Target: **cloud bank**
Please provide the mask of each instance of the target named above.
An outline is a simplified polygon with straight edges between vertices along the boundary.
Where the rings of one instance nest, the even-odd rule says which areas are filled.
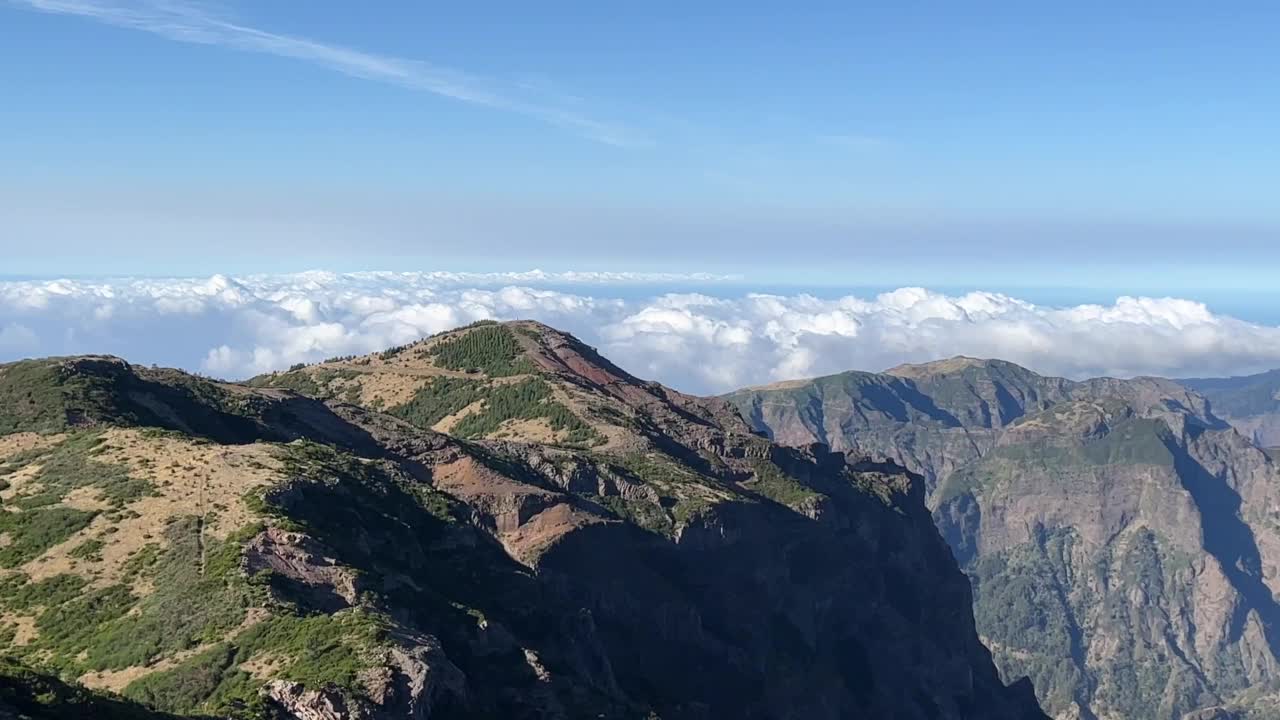
[[[749,385],[856,369],[875,370],[959,354],[1006,359],[1045,373],[1071,377],[1153,375],[1175,376],[1244,374],[1280,366],[1280,329],[1212,313],[1203,303],[1177,298],[1120,297],[1111,304],[1046,307],[1000,293],[943,294],[919,288],[903,288],[871,297],[820,297],[730,291],[725,277],[704,274],[530,273],[323,273],[170,279],[0,281],[0,360],[39,355],[113,353],[137,362],[175,365],[221,377],[238,378],[336,355],[372,352],[479,319],[536,319],[573,332],[634,373],[692,392],[713,393]],[[661,292],[676,284],[706,288],[700,293]]]

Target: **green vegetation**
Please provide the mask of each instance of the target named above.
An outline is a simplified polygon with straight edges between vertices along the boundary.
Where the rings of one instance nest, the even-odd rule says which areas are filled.
[[[361,459],[328,446],[306,441],[296,441],[283,447],[280,455],[287,476],[305,478],[308,482],[328,486],[350,483],[354,487],[372,488],[397,487],[418,507],[425,510],[438,520],[451,523],[456,521],[456,503],[447,495],[424,483],[398,483],[384,463]],[[286,514],[266,499],[259,496],[255,501],[262,513],[302,528],[306,525],[299,517]],[[315,508],[318,512],[328,508]]]
[[[8,537],[9,543],[0,548],[0,567],[13,568],[37,557],[50,548],[62,542],[89,525],[97,513],[59,506],[13,512],[0,511],[0,532]]]
[[[377,615],[357,608],[332,615],[280,616],[254,626],[236,638],[235,644],[250,657],[260,652],[267,652],[289,658],[282,672],[282,677],[311,687],[336,686],[352,691],[359,691],[358,674],[368,663],[370,653],[385,645],[385,621]]]
[[[547,602],[545,590],[526,567],[514,561],[498,544],[485,541],[472,524],[455,520],[463,511],[452,499],[392,463],[362,461],[328,447],[298,441],[282,449],[290,480],[278,489],[265,493],[264,502],[274,512],[285,513],[312,537],[325,544],[338,564],[359,570],[369,594],[361,596],[361,607],[396,607],[396,624],[437,637],[460,668],[485,668],[468,676],[478,698],[491,697],[502,688],[520,688],[517,692],[532,691],[535,680],[522,653],[505,651],[478,653],[476,627],[478,617],[507,628],[527,646],[539,648],[562,639],[567,617],[556,604]],[[481,458],[481,462],[498,464],[504,460],[497,456]],[[574,717],[589,715],[569,712]]]
[[[428,429],[446,417],[485,397],[488,389],[479,381],[445,377],[438,377],[415,392],[414,396],[406,403],[389,409],[389,413],[401,418],[419,427]]]
[[[83,542],[68,552],[69,556],[80,559],[92,561],[101,561],[101,551],[106,544],[103,540],[96,538],[92,538]]]
[[[1021,443],[997,446],[978,462],[959,468],[944,480],[935,491],[934,502],[940,504],[966,493],[974,493],[999,481],[1046,473],[1060,481],[1073,477],[1088,477],[1098,468],[1114,465],[1149,465],[1173,467],[1175,460],[1168,446],[1169,429],[1163,421],[1157,419],[1127,418],[1117,422],[1101,435],[1080,439],[1070,434],[1057,434]]]
[[[698,496],[685,496],[679,498],[672,508],[671,515],[677,525],[685,525],[711,509],[712,505],[710,501]]]
[[[15,473],[30,464],[38,461],[52,452],[53,447],[46,446],[42,447],[36,447],[12,454],[0,461],[0,478]],[[7,482],[5,488],[9,487]]]
[[[756,477],[746,485],[751,489],[763,496],[783,505],[791,507],[817,499],[822,495],[784,473],[777,465],[767,461],[759,460],[751,463]]]
[[[37,491],[15,496],[7,503],[20,510],[0,513],[0,531],[7,535],[8,541],[0,550],[0,567],[14,567],[30,560],[88,526],[98,513],[58,505],[72,490],[88,487],[97,488],[100,498],[118,510],[130,502],[155,492],[150,482],[131,477],[126,468],[97,460],[104,439],[98,432],[78,432],[54,447],[24,454],[23,462],[40,462],[39,470],[26,483]],[[19,465],[11,464],[5,466],[7,474],[13,472]],[[90,545],[82,552],[89,553],[95,549]]]
[[[712,507],[715,481],[701,475],[658,454],[633,453],[622,457],[610,456],[607,461],[634,478],[656,489],[659,493],[661,506],[669,510],[669,516],[675,525],[684,525]],[[629,508],[628,512],[635,518],[635,510]]]
[[[935,492],[935,502],[939,505],[967,493],[975,493],[990,480],[990,472],[980,465],[971,465],[962,467],[953,472],[940,483]]]
[[[595,431],[563,405],[551,399],[551,387],[545,382],[534,378],[516,383],[490,386],[483,401],[483,409],[464,417],[452,427],[452,432],[460,437],[469,438],[485,436],[498,430],[501,424],[509,420],[528,420],[540,418],[546,419],[553,431],[567,431],[566,443],[575,444],[585,443],[595,438]]]
[[[609,456],[605,459],[644,483],[654,485],[661,489],[691,482],[698,483],[702,481],[701,476],[687,468],[670,460],[665,455],[640,453],[636,452],[621,457]]]
[[[127,468],[97,460],[94,456],[101,453],[105,437],[93,430],[74,434],[48,451],[40,460],[40,470],[29,482],[41,488],[39,492],[15,497],[12,502],[17,507],[27,509],[49,506],[58,503],[71,491],[83,487],[93,487],[99,490],[101,499],[117,510],[132,501],[154,493],[154,486],[148,481],[131,477]]]
[[[51,607],[73,600],[81,594],[87,580],[80,576],[69,574],[59,574],[37,582],[30,582],[28,577],[21,573],[15,573],[0,581],[0,607],[12,611],[28,611],[40,607]]]
[[[309,615],[276,605],[275,615],[243,628],[249,608],[269,606],[267,591],[271,576],[245,578],[240,569],[243,544],[263,529],[248,525],[222,542],[200,534],[196,517],[176,518],[165,531],[165,543],[146,544],[125,563],[123,577],[130,584],[144,578],[154,591],[139,598],[124,584],[88,590],[86,578],[63,574],[34,583],[19,573],[0,580],[0,609],[34,615],[38,635],[28,644],[10,650],[66,675],[147,665],[186,650],[205,648],[169,670],[145,676],[126,688],[128,697],[173,712],[256,718],[263,708],[257,693],[261,683],[239,667],[252,657],[268,658],[280,669],[273,675],[313,687],[330,686],[361,693],[357,675],[386,643],[385,622],[376,614],[356,609],[332,615]],[[283,448],[288,473],[321,487],[363,488],[367,500],[396,487],[411,491],[411,500],[387,496],[384,512],[399,513],[412,506],[451,523],[452,501],[429,486],[391,477],[386,464],[361,460],[325,446],[299,441]],[[331,533],[334,527],[351,529],[345,516],[331,518],[326,513],[346,514],[350,509],[345,503],[332,504],[309,502],[307,518]],[[261,508],[284,517],[284,513],[258,496]],[[15,514],[34,516],[61,508],[43,508]],[[83,544],[85,556],[98,549],[92,540]],[[2,639],[13,640],[11,627]],[[366,518],[376,527],[382,521]]]
[[[222,713],[235,708],[242,708],[252,715],[262,709],[258,694],[259,682],[239,667],[254,657],[270,657],[281,662],[275,676],[312,687],[339,687],[352,694],[363,693],[357,678],[360,670],[368,666],[372,654],[386,644],[383,621],[376,615],[360,610],[349,610],[333,615],[279,615],[252,626],[233,638],[184,661],[174,668],[146,676],[130,684],[124,691],[127,697],[178,713]]]
[[[1164,441],[1169,432],[1162,420],[1131,418],[1118,423],[1107,432],[1098,437],[1089,438],[1081,442],[1061,437],[1015,445],[996,447],[987,457],[1025,463],[1052,469],[1074,466],[1139,465],[1156,465],[1171,466],[1175,460]]]
[[[1188,589],[1179,582],[1179,574],[1192,568],[1191,558],[1178,551],[1149,529],[1144,528],[1114,544],[1107,564],[1114,591],[1101,599],[1101,619],[1108,638],[1116,642],[1115,653],[1095,672],[1100,681],[1095,696],[1098,702],[1122,710],[1127,717],[1144,718],[1179,716],[1196,705],[1200,691],[1197,682],[1187,682],[1174,675],[1170,657],[1161,643],[1151,644],[1143,641],[1153,615],[1163,620],[1163,611],[1148,606],[1151,600],[1185,595]],[[1218,678],[1220,691],[1242,690],[1251,684],[1245,673],[1224,672]],[[1236,662],[1220,656],[1221,666],[1225,669]],[[1160,707],[1152,707],[1152,698],[1160,698]]]
[[[27,360],[0,366],[0,435],[21,431],[49,432],[62,430],[69,425],[68,415],[70,411],[88,408],[75,408],[91,394],[91,380],[71,373],[55,361]]]
[[[1102,437],[1085,443],[1084,456],[1095,465],[1124,464],[1173,466],[1174,458],[1165,442],[1171,433],[1163,421],[1155,419],[1131,418],[1116,424]]]
[[[389,361],[402,353],[410,347],[410,344],[403,344],[405,345],[394,346],[386,349],[378,353],[378,358],[384,361]]]
[[[630,500],[617,495],[601,496],[597,495],[592,498],[620,519],[624,520],[647,530],[666,536],[670,536],[674,529],[672,519],[660,505],[646,500]]]
[[[1106,707],[1126,718],[1145,719],[1179,716],[1194,707],[1201,689],[1193,676],[1178,677],[1174,670],[1176,659],[1169,655],[1162,637],[1151,635],[1151,629],[1168,621],[1163,599],[1184,596],[1190,591],[1185,584],[1193,566],[1192,559],[1174,548],[1149,529],[1143,528],[1115,540],[1091,566],[1080,567],[1082,541],[1074,530],[1058,530],[1000,554],[977,559],[969,570],[974,587],[974,611],[978,631],[987,640],[1005,677],[1030,676],[1045,709],[1052,714],[1065,711],[1073,700],[1087,696],[1095,707]],[[1088,632],[1107,638],[1112,651],[1087,670],[1084,663],[1085,642],[1079,618],[1091,624]],[[1081,577],[1095,578],[1107,588],[1103,593],[1081,582]],[[1220,658],[1224,668],[1240,659]],[[1230,685],[1220,683],[1219,691],[1231,691]]]
[[[253,378],[247,384],[256,387],[270,387],[288,389],[303,395],[323,400],[335,397],[339,395],[333,386],[336,381],[351,381],[360,376],[361,372],[345,368],[335,368],[317,367],[309,370],[305,365],[301,368],[292,368],[287,372],[264,375]],[[354,393],[358,393],[358,386],[351,382],[342,392],[344,400],[350,401]]]
[[[124,581],[130,581],[150,571],[159,560],[161,548],[159,543],[148,543],[128,557],[121,566]]]
[[[455,336],[441,341],[428,351],[438,366],[455,370],[484,373],[490,377],[498,377],[530,373],[535,372],[535,367],[523,354],[521,346],[511,331],[504,326],[493,324],[470,325]]]
[[[93,692],[31,669],[10,658],[0,657],[0,716],[23,720],[178,720],[172,716],[102,693]],[[6,710],[16,711],[17,715],[9,715]]]
[[[57,576],[35,584],[11,581],[0,587],[6,607],[25,608],[44,607],[35,620],[40,635],[21,652],[63,672],[77,674],[90,670],[111,670],[141,665],[205,643],[218,641],[242,623],[248,608],[265,602],[265,590],[242,577],[238,571],[239,548],[254,527],[222,542],[207,538],[203,573],[195,518],[182,518],[170,525],[165,534],[169,545],[162,551],[141,552],[134,557],[135,567],[126,569],[128,578],[145,574],[156,589],[140,600],[123,584],[81,593],[83,581],[69,576]],[[143,563],[143,557],[153,558],[153,562]]]
[[[419,389],[408,403],[392,408],[389,412],[419,427],[430,428],[443,419],[477,402],[482,403],[479,410],[463,417],[451,429],[451,434],[464,438],[482,437],[497,431],[503,423],[509,420],[545,419],[554,431],[566,433],[565,442],[569,444],[585,444],[598,440],[597,432],[562,404],[553,400],[551,386],[541,379],[531,378],[512,383],[488,384],[471,380],[440,377]]]
[[[1029,675],[1045,708],[1051,713],[1063,710],[1080,694],[1087,692],[1088,679],[1081,667],[1075,641],[1074,609],[1065,603],[1064,575],[1066,570],[1060,563],[1077,539],[1072,531],[1064,531],[1049,537],[1040,545],[1028,544],[1002,555],[981,557],[969,571],[974,588],[974,615],[979,635],[988,639],[998,665],[1007,678]]]
[[[116,634],[110,642],[104,643],[105,636],[112,636],[108,629],[113,621],[123,620],[125,615],[133,607],[135,599],[127,587],[114,585],[106,588],[93,590],[60,604],[48,607],[35,619],[40,634],[28,651],[36,649],[46,650],[53,655],[48,664],[78,675],[77,656],[81,651],[89,650],[93,656],[88,661],[93,669],[122,668],[143,662],[103,663],[103,658],[114,658],[115,648],[110,645],[123,638]]]

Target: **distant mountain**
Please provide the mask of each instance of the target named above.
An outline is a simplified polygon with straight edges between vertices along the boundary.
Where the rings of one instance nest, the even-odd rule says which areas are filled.
[[[851,459],[822,447],[786,448],[751,432],[731,406],[635,379],[574,338],[537,323],[482,323],[370,356],[342,358],[232,385],[101,356],[29,360],[0,368],[0,647],[44,675],[18,675],[16,693],[39,694],[51,676],[128,699],[122,707],[194,717],[294,719],[471,718],[1043,718],[1026,680],[1006,686],[974,630],[971,591],[925,509],[922,481],[895,464]],[[101,696],[67,684],[89,718]]]
[[[1244,377],[1187,379],[1177,381],[1208,398],[1212,405],[1214,413],[1226,420],[1260,446],[1269,448],[1280,447],[1280,369]]]
[[[895,459],[928,477],[935,520],[974,585],[977,628],[1008,676],[1030,675],[1045,709],[1059,718],[1180,718],[1195,711],[1225,716],[1275,717],[1280,671],[1280,474],[1272,459],[1214,415],[1206,398],[1172,381],[1157,379],[1071,381],[1043,376],[1003,361],[956,358],[874,374],[857,372],[736,392],[726,397],[757,427],[781,442],[822,442],[856,453]]]

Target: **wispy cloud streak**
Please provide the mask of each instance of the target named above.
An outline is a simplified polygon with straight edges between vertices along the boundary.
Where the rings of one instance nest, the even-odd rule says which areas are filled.
[[[174,0],[7,0],[13,6],[53,14],[82,17],[110,25],[154,34],[177,42],[225,47],[245,52],[265,54],[306,62],[346,75],[395,85],[471,104],[527,116],[574,132],[596,141],[615,146],[649,145],[649,140],[630,128],[601,121],[552,104],[518,97],[516,92],[496,89],[491,82],[473,75],[420,61],[381,55],[300,37],[261,30],[218,17],[199,6]]]

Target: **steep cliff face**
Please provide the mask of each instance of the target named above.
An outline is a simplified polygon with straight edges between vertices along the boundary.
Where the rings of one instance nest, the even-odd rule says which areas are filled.
[[[970,588],[929,519],[920,479],[895,465],[858,461],[820,447],[786,448],[753,434],[728,404],[683,395],[626,374],[571,337],[534,323],[478,325],[374,356],[344,359],[231,385],[97,357],[0,365],[0,395],[17,401],[0,412],[0,474],[4,478],[0,597],[6,653],[99,690],[118,692],[143,706],[187,716],[314,718],[849,718],[1041,718],[1029,683],[1004,684],[973,629]]]
[[[1266,717],[1277,682],[1278,519],[1280,515],[1280,474],[1265,454],[1213,416],[1203,398],[1170,381],[1156,379],[1069,381],[1010,371],[1003,362],[985,365],[967,359],[909,369],[910,388],[957,419],[954,424],[914,429],[914,443],[887,442],[879,452],[930,473],[936,480],[931,502],[937,524],[973,583],[978,628],[1003,673],[1031,677],[1044,707],[1058,717],[1175,718],[1207,708]],[[776,389],[735,394],[730,399],[765,424],[780,396]],[[873,454],[880,437],[900,438],[908,429],[879,424],[866,433],[853,425],[845,444]],[[988,412],[994,398],[1005,398],[1001,413]],[[955,452],[955,435],[972,440]],[[883,381],[900,380],[901,368]]]

